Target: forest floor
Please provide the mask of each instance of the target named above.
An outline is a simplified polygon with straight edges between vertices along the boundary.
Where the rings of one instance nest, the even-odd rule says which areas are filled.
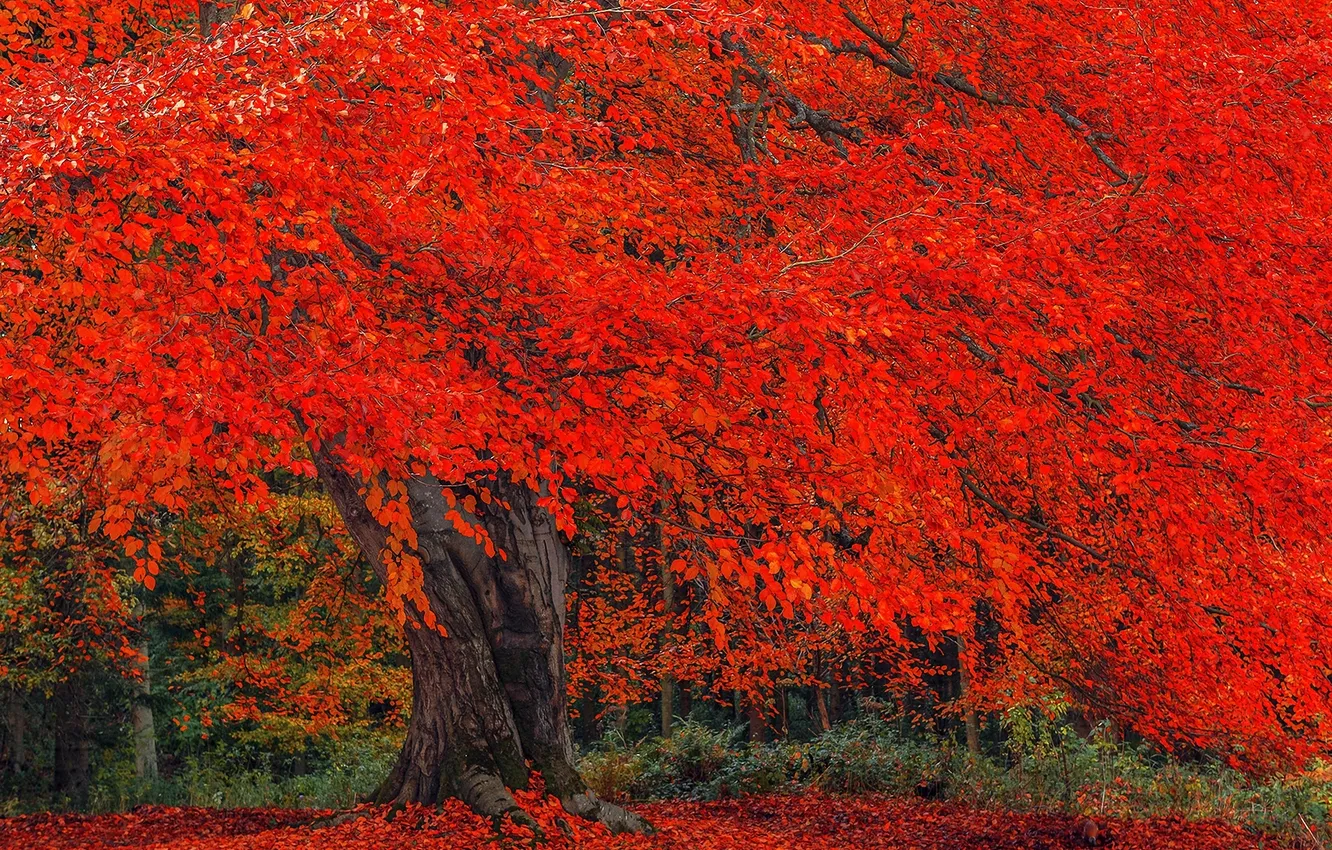
[[[557,804],[524,794],[520,800],[545,828],[548,849],[585,848],[600,850],[770,850],[962,850],[1061,850],[1085,847],[1078,819],[1062,816],[973,810],[950,804],[876,796],[827,796],[809,793],[798,795],[774,795],[706,803],[671,802],[635,805],[659,830],[651,837],[611,837],[600,827],[584,823],[564,824]],[[410,809],[388,823],[380,810],[336,826],[311,827],[316,811],[272,809],[224,810],[193,808],[142,807],[132,813],[94,816],[52,814],[0,819],[0,848],[39,850],[136,847],[151,850],[399,850],[465,850],[533,847],[531,832],[512,828],[502,837],[458,804],[449,804],[440,812]],[[1156,819],[1109,823],[1110,847],[1120,850],[1256,850],[1281,845],[1224,823]]]

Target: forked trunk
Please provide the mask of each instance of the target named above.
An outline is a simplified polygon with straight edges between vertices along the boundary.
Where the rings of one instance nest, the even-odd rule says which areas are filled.
[[[640,817],[596,798],[575,769],[566,706],[563,647],[565,584],[571,562],[568,547],[551,514],[537,504],[537,495],[521,485],[491,484],[497,499],[474,515],[448,505],[440,481],[425,475],[406,484],[427,602],[446,635],[426,626],[425,612],[409,607],[406,637],[412,660],[414,695],[407,737],[396,765],[374,798],[383,804],[436,803],[447,797],[458,797],[483,816],[532,824],[509,792],[527,785],[529,765],[541,774],[546,788],[572,814],[604,823],[615,832],[643,832],[651,829]],[[381,579],[389,579],[384,558],[389,533],[367,510],[361,484],[324,451],[314,452],[321,479],[352,534]],[[458,509],[469,524],[485,528],[500,555],[489,556],[482,544],[458,531],[445,513]]]

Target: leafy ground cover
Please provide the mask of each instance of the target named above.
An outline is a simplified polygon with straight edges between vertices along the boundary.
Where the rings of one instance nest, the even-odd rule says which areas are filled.
[[[1057,850],[1087,846],[1076,817],[978,810],[960,805],[874,795],[835,796],[812,792],[700,803],[675,802],[646,804],[638,808],[658,827],[656,836],[611,836],[603,827],[565,821],[555,801],[542,802],[535,794],[520,795],[520,803],[542,823],[548,848],[725,848],[815,850],[838,848],[913,850],[920,848],[993,848],[997,850]],[[412,806],[390,822],[383,817],[384,809],[369,809],[367,816],[333,826],[317,827],[311,822],[321,814],[305,810],[259,809],[218,810],[197,808],[144,807],[132,813],[100,816],[40,815],[0,820],[0,847],[66,849],[132,847],[166,850],[235,850],[301,848],[368,850],[503,847],[530,846],[533,835],[517,827],[498,837],[489,824],[453,801],[437,812]],[[1278,841],[1218,822],[1161,818],[1107,823],[1114,848],[1205,850],[1278,847]]]

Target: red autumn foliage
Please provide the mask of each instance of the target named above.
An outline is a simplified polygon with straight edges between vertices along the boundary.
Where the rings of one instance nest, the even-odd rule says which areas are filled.
[[[640,806],[659,831],[652,837],[611,837],[602,826],[566,820],[558,805],[526,792],[518,798],[542,827],[549,849],[580,848],[587,850],[740,850],[746,848],[781,850],[919,850],[1070,850],[1086,846],[1078,819],[1065,816],[985,812],[954,806],[873,796],[850,798],[809,794],[706,803],[659,803]],[[52,850],[90,850],[121,847],[152,847],[156,850],[291,850],[309,848],[317,850],[471,850],[482,847],[530,847],[531,831],[506,826],[506,838],[498,839],[489,824],[454,801],[438,813],[412,806],[390,823],[379,809],[343,824],[313,829],[311,822],[319,813],[283,810],[231,810],[147,808],[134,813],[93,817],[48,815],[0,820],[0,848],[40,847]],[[1265,846],[1261,838],[1222,823],[1156,819],[1115,823],[1113,846],[1122,850],[1248,850]]]
[[[332,447],[361,509],[385,535],[375,551],[400,622],[447,630],[428,601],[409,482],[446,482],[447,521],[491,561],[508,559],[473,517],[514,482],[572,534],[575,505],[590,499],[632,534],[654,526],[670,570],[701,587],[713,644],[756,654],[746,669],[765,670],[763,616],[791,618],[896,644],[998,634],[966,658],[976,699],[1004,705],[1065,689],[1164,743],[1224,749],[1260,768],[1300,763],[1332,743],[1331,563],[1332,349],[1332,197],[1323,130],[1332,112],[1328,19],[1316,3],[1192,0],[1149,9],[1055,1],[861,2],[514,3],[309,0],[222,4],[9,0],[0,18],[0,452],[37,504],[85,485],[98,495],[87,529],[117,541],[148,588],[162,566],[148,516],[191,511],[191,494],[207,484],[262,502],[274,468],[313,476],[312,454]]]

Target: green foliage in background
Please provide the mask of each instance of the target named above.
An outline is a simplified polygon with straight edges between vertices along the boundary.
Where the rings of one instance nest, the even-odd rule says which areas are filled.
[[[172,776],[147,783],[135,777],[132,750],[127,740],[121,748],[101,751],[95,771],[89,809],[95,813],[124,811],[141,804],[227,808],[262,807],[335,809],[351,807],[373,790],[390,769],[401,745],[401,733],[368,732],[340,739],[327,738],[308,748],[302,774],[292,775],[292,760],[245,745],[219,745],[197,755],[187,756]],[[0,817],[42,811],[59,803],[50,799],[28,797],[0,801]]]

